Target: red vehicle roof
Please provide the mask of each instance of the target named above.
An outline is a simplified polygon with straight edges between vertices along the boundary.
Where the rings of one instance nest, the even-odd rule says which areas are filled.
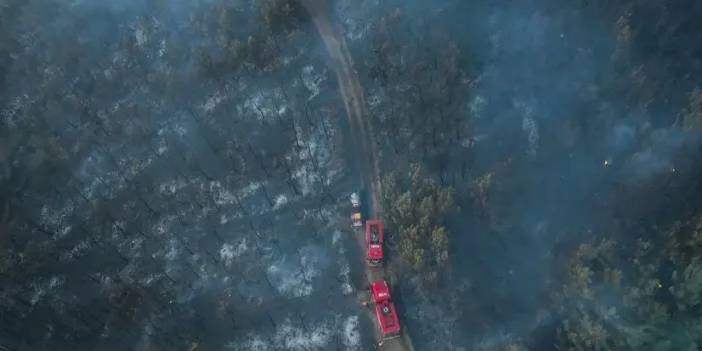
[[[392,334],[398,333],[400,329],[399,321],[395,307],[391,300],[391,297],[389,287],[385,280],[378,280],[373,282],[372,281],[370,288],[373,302],[375,303],[375,312],[383,337],[386,337]]]
[[[378,320],[383,337],[400,332],[400,326],[399,321],[396,310],[393,303],[390,301],[385,301],[380,303],[376,304],[375,308],[376,316]]]
[[[368,259],[382,259],[383,255],[382,246],[378,244],[370,244],[368,248],[367,253]]]
[[[379,260],[383,258],[383,251],[382,247],[384,232],[384,224],[382,220],[376,219],[370,219],[366,221],[366,226],[365,233],[367,248],[367,258],[374,260]]]
[[[373,302],[377,304],[384,301],[390,300],[390,293],[388,283],[384,280],[379,280],[372,282],[370,287],[371,289],[372,298]]]

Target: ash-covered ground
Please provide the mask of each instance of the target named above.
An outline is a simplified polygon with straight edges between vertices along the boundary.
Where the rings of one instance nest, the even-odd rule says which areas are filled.
[[[301,350],[320,349],[363,350],[373,341],[368,319],[362,319],[357,295],[363,276],[348,217],[348,197],[356,182],[346,163],[338,122],[344,111],[314,31],[309,31],[302,20],[280,30],[259,3],[248,1],[119,1],[3,1],[0,5],[2,12],[2,101],[0,154],[2,158],[2,252],[0,345],[9,350]]]
[[[374,326],[357,302],[365,281],[362,257],[350,231],[348,195],[361,185],[357,162],[369,146],[353,139],[332,61],[303,7],[295,0],[118,0],[114,1],[0,0],[0,350],[366,350],[374,347]],[[352,94],[364,94],[369,139],[377,153],[384,192],[376,197],[396,200],[383,208],[387,225],[387,270],[403,325],[418,350],[697,350],[702,343],[702,154],[702,5],[697,1],[472,1],[332,0],[330,17],[345,37],[359,82]],[[451,208],[443,212],[429,193],[438,189]]]

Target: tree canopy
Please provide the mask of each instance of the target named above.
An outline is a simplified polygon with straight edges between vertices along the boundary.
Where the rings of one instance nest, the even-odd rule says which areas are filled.
[[[562,289],[555,294],[555,311],[561,311],[563,319],[557,333],[557,345],[560,350],[698,350],[702,343],[702,300],[702,214],[688,220],[676,223],[657,237],[640,238],[631,243],[606,239],[578,246],[568,264]],[[624,255],[629,249],[634,253],[630,257]]]
[[[389,224],[391,231],[396,234],[400,257],[414,269],[419,270],[434,267],[442,267],[447,263],[449,256],[449,231],[446,225],[447,216],[455,209],[453,188],[438,186],[436,182],[426,176],[419,165],[412,165],[405,181],[395,173],[388,175],[383,181],[383,191],[382,198],[385,217]]]

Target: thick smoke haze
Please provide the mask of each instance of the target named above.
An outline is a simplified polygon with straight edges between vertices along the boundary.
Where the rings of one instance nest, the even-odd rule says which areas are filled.
[[[321,110],[328,105],[326,114],[340,114],[340,103],[324,101],[318,96],[330,79],[315,36],[301,25],[295,38],[269,34],[257,3],[246,1],[124,1],[52,1],[2,2],[2,63],[3,274],[1,346],[13,350],[229,349],[234,350],[325,349],[334,344],[349,350],[365,349],[372,337],[366,318],[361,319],[355,295],[361,286],[356,252],[338,206],[345,203],[349,190],[343,161],[335,150],[337,128]]]
[[[363,256],[348,222],[350,192],[363,191],[356,165],[363,147],[352,137],[334,65],[310,17],[298,2],[283,0],[114,1],[0,0],[0,287],[0,350],[367,350],[375,346],[378,332],[368,311],[359,306],[366,289]],[[454,189],[455,209],[444,221],[449,230],[448,263],[409,267],[398,248],[407,236],[389,227],[388,271],[404,329],[417,350],[677,350],[702,340],[693,338],[700,312],[697,261],[700,245],[679,233],[698,233],[693,220],[702,213],[702,81],[702,3],[695,1],[587,1],[331,0],[331,17],[343,32],[368,106],[368,123],[379,151],[381,176],[394,174],[403,179],[413,163],[438,186]],[[655,332],[680,327],[690,337],[672,336],[668,344],[655,344],[649,339],[668,340]]]
[[[449,318],[457,307],[464,315],[447,334],[449,345],[471,345],[464,349],[495,349],[515,339],[528,338],[546,326],[558,323],[559,312],[551,309],[551,296],[560,289],[558,280],[569,251],[579,242],[595,241],[640,226],[657,224],[665,228],[666,218],[692,199],[675,195],[667,184],[694,192],[699,171],[693,165],[699,162],[700,133],[682,126],[680,116],[689,108],[692,90],[699,85],[699,54],[693,66],[670,67],[693,59],[676,53],[695,51],[688,46],[700,38],[685,10],[700,13],[697,4],[649,4],[617,6],[595,1],[570,2],[550,1],[502,2],[415,1],[382,3],[364,2],[366,7],[343,1],[338,10],[350,33],[352,44],[371,66],[378,46],[367,48],[376,32],[388,31],[387,39],[394,52],[387,54],[400,69],[393,78],[412,84],[412,47],[424,48],[427,63],[436,65],[446,44],[458,46],[462,86],[456,95],[462,104],[459,114],[472,138],[469,148],[455,159],[470,159],[472,163],[467,172],[474,176],[494,172],[499,182],[489,196],[494,218],[475,220],[469,203],[457,218],[454,229],[453,289],[447,289],[463,296],[463,306],[455,306],[449,297],[433,304]],[[409,321],[429,339],[445,325],[434,328],[417,313]],[[400,99],[400,95],[391,96],[390,88],[366,84],[366,90],[382,99]],[[386,11],[381,25],[365,25],[365,19],[379,6]],[[400,110],[405,114],[421,113],[417,118],[432,119],[436,111]],[[664,31],[663,26],[688,22],[674,34]],[[638,23],[651,15],[660,30]],[[387,101],[376,113],[383,114],[395,102]],[[658,5],[664,17],[652,15]],[[658,44],[665,53],[655,57]]]

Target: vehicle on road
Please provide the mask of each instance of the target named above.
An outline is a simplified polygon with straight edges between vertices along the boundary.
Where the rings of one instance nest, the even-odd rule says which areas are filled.
[[[400,325],[396,309],[392,301],[388,284],[385,280],[378,280],[371,283],[370,287],[371,293],[371,299],[375,306],[375,313],[380,331],[381,335],[381,344],[385,341],[399,337],[400,333]]]
[[[358,228],[362,227],[362,218],[360,204],[360,198],[358,194],[356,193],[352,193],[350,197],[353,209],[352,216],[351,214],[352,225],[354,228]]]
[[[384,224],[382,220],[376,219],[368,219],[366,222],[365,235],[367,251],[366,259],[370,267],[378,267],[383,265],[383,234]]]

